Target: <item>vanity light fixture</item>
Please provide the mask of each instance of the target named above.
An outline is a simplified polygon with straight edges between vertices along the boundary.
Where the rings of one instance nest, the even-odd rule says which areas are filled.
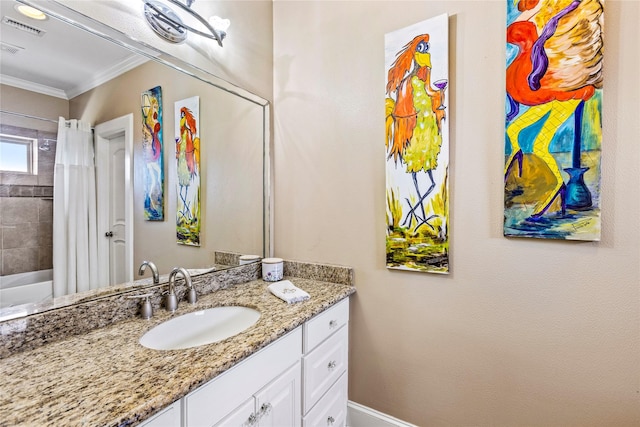
[[[167,41],[174,43],[180,43],[186,40],[187,33],[191,32],[215,41],[222,47],[222,40],[226,37],[226,32],[231,22],[227,19],[222,19],[218,17],[212,17],[208,20],[203,17],[194,10],[191,7],[195,0],[153,0],[142,0],[144,4],[144,14],[148,24],[159,36]],[[172,5],[176,6],[180,10],[188,15],[182,15],[191,20],[195,19],[198,22],[193,25],[184,23],[179,14],[170,7]],[[200,28],[193,28],[197,26]]]
[[[23,15],[32,19],[39,20],[47,20],[47,15],[43,12],[33,7],[27,5],[21,4],[16,4],[14,7],[17,11]]]

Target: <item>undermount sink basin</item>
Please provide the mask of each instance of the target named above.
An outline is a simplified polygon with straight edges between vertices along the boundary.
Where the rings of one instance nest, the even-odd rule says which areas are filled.
[[[168,320],[156,326],[143,335],[139,341],[141,345],[151,349],[160,350],[171,350],[184,349],[217,342],[242,332],[257,322],[260,316],[260,312],[251,308],[239,306],[228,306],[226,307],[217,307],[190,313]]]

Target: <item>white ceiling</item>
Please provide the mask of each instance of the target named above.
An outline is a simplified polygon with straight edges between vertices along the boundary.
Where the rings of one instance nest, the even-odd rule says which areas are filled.
[[[26,17],[15,10],[16,1],[0,0],[0,14],[3,21],[5,17],[45,31],[41,37],[0,22],[0,41],[3,46],[0,52],[0,83],[6,84],[66,99],[70,99],[119,75],[145,62],[145,58],[106,40],[53,18],[40,21]],[[5,49],[5,44],[20,47],[17,53],[11,53]]]

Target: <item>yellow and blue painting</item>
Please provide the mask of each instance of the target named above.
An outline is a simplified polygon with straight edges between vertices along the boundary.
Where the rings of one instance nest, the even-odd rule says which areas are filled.
[[[177,204],[176,220],[177,244],[200,246],[201,215],[200,204],[200,140],[199,131],[200,127],[199,112],[199,97],[195,96],[175,103],[175,127],[176,131],[175,142],[176,176]]]
[[[449,159],[448,100],[449,83],[448,70],[448,16],[443,14],[385,35],[385,67],[387,76],[385,96],[386,124],[386,262],[387,268],[422,272],[449,273],[449,210],[448,171]]]
[[[141,97],[142,123],[142,131],[143,137],[142,144],[145,169],[144,176],[144,219],[152,221],[164,221],[164,179],[163,156],[163,125],[162,94],[161,87],[158,86],[142,93]]]
[[[506,0],[507,12],[506,119],[504,185],[504,236],[576,240],[600,240],[600,184],[602,129],[602,116],[603,2],[599,0]]]

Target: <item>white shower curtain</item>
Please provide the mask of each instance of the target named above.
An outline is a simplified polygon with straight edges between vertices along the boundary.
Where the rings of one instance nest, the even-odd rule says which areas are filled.
[[[92,131],[89,124],[78,120],[65,120],[62,116],[59,120],[54,175],[53,248],[53,279],[54,297],[61,296],[98,288],[98,271],[94,151]]]

